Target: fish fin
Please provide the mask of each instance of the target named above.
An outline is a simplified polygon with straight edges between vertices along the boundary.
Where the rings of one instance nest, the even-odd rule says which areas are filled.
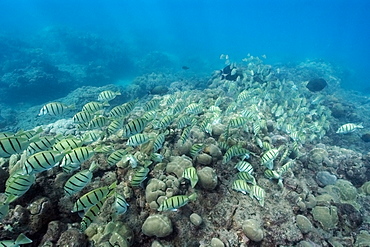
[[[22,233],[17,237],[17,240],[16,238],[15,242],[17,245],[26,244],[27,244],[34,242]]]

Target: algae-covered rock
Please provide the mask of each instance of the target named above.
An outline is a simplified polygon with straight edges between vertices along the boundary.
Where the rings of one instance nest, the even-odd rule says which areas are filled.
[[[156,214],[158,215],[152,215],[147,218],[142,226],[142,232],[146,235],[148,236],[165,237],[171,234],[173,230],[172,223],[170,219],[166,216],[164,215],[160,215]]]
[[[356,199],[357,195],[357,190],[352,184],[352,183],[346,180],[340,179],[339,178],[335,184],[335,186],[339,188],[341,196],[341,199],[345,201],[353,201]]]
[[[214,190],[217,185],[217,175],[215,172],[215,170],[210,167],[205,167],[203,168],[197,172],[199,180],[199,184],[205,189],[208,190]]]
[[[370,242],[370,236],[369,232],[365,231],[359,231],[361,232],[357,235],[356,239],[355,244],[354,246],[359,247],[368,247]]]
[[[149,204],[152,209],[156,209],[160,206],[157,204],[151,202],[156,202],[159,196],[165,196],[166,184],[162,181],[158,179],[154,178],[152,179],[151,179],[146,187],[145,192],[146,202],[149,203]]]
[[[370,195],[370,181],[367,181],[369,182],[365,182],[362,186],[361,185],[360,192],[365,194],[366,195]]]
[[[309,161],[317,165],[321,164],[327,157],[328,156],[328,152],[325,149],[321,148],[315,148],[311,150],[308,155],[309,157]]]
[[[216,159],[221,159],[222,157],[222,153],[219,147],[213,144],[209,144],[211,145],[207,145],[203,151],[205,153],[209,154],[213,159],[218,160]]]
[[[56,245],[56,246],[60,246],[79,247],[83,247],[87,246],[87,240],[85,235],[77,229],[72,228],[63,232],[60,237]]]
[[[179,178],[181,177],[185,168],[191,167],[193,166],[192,161],[187,158],[184,157],[186,156],[174,156],[176,157],[171,157],[169,162],[166,167],[166,172],[169,173],[173,173]]]
[[[313,216],[316,221],[320,223],[320,224],[324,230],[329,230],[335,228],[338,222],[338,217],[337,208],[334,206],[328,206],[330,207],[324,206],[317,206],[313,208],[312,213]]]
[[[323,187],[327,185],[332,185],[336,183],[337,179],[337,177],[336,176],[332,174],[327,171],[319,171],[316,175],[316,180],[318,184],[318,185]]]
[[[203,165],[207,165],[211,164],[212,160],[212,157],[209,155],[205,153],[201,153],[203,154],[199,154],[196,159],[196,162],[199,164]]]
[[[133,238],[133,233],[131,229],[121,221],[116,222],[112,221],[105,225],[105,226],[100,224],[92,223],[86,231],[86,235],[94,242],[95,246],[131,246]]]
[[[253,241],[258,242],[260,242],[263,238],[263,231],[261,228],[260,223],[253,219],[249,219],[245,221],[242,226],[243,231],[247,237]]]
[[[190,215],[190,222],[196,226],[198,226],[202,224],[203,220],[200,215],[199,215],[195,213],[194,213]]]
[[[225,245],[220,239],[216,238],[212,238],[211,241],[211,247],[224,247]]]
[[[313,227],[312,224],[308,218],[303,215],[297,215],[296,219],[296,223],[298,227],[301,231],[301,232],[305,234],[311,231],[312,231]]]

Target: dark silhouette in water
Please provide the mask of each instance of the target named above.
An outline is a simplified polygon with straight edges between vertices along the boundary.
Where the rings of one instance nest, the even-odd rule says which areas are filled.
[[[311,79],[306,86],[311,92],[317,92],[322,90],[327,86],[327,82],[324,79],[320,78],[313,78],[315,79]]]
[[[190,68],[187,66],[182,66],[183,71],[184,70],[188,70]]]

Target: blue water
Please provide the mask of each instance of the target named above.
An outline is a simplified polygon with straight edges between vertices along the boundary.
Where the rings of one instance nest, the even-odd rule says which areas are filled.
[[[211,71],[222,67],[223,61],[218,60],[221,53],[229,54],[233,61],[239,61],[249,53],[256,56],[267,55],[267,63],[298,63],[307,60],[320,59],[340,67],[345,71],[342,81],[342,88],[360,90],[368,87],[368,72],[370,68],[370,14],[370,1],[322,1],[277,0],[263,1],[235,1],[195,0],[191,1],[169,0],[127,1],[67,0],[61,1],[29,0],[19,1],[1,0],[0,5],[0,33],[10,36],[19,37],[26,40],[49,26],[66,26],[72,29],[95,33],[104,37],[123,39],[132,59],[138,59],[154,51],[164,52],[180,65],[185,65],[196,71],[196,69]],[[135,76],[135,70],[130,76]]]

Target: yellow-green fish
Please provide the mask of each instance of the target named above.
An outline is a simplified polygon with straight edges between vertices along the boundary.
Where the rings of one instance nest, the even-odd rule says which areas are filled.
[[[249,157],[249,152],[248,150],[237,145],[233,145],[235,146],[230,147],[226,152],[223,158],[222,163],[223,164],[225,164],[230,161],[233,157],[238,156],[243,156],[243,159],[248,159]]]
[[[27,237],[22,233],[16,238],[18,239],[14,240],[6,240],[0,241],[0,246],[3,247],[19,247],[20,245],[32,243],[33,241]]]
[[[75,174],[68,179],[64,186],[64,191],[66,196],[71,196],[82,190],[87,184],[89,184],[93,176],[93,172],[98,168],[98,164],[94,161],[95,162],[92,162],[89,169],[83,170]]]
[[[95,205],[110,195],[114,192],[117,184],[116,182],[115,182],[111,184],[111,185],[98,188],[91,191],[85,194],[76,201],[71,212],[76,212],[86,210]]]
[[[23,170],[25,175],[26,174],[31,174],[38,173],[51,169],[57,165],[58,165],[64,156],[64,154],[57,151],[52,150],[50,151],[44,151],[36,153],[28,157],[24,164]]]
[[[124,126],[123,131],[123,137],[125,137],[127,138],[143,131],[147,123],[148,122],[144,119],[142,118],[138,118],[129,122]]]
[[[122,94],[118,91],[116,92],[109,90],[108,90],[101,92],[98,96],[98,101],[105,102],[113,100],[116,96],[120,95]]]
[[[107,107],[110,105],[106,102],[97,102],[93,101],[88,103],[83,106],[82,111],[88,112],[90,113],[94,113],[102,111],[105,108],[103,107]]]
[[[345,124],[341,126],[340,126],[336,132],[336,133],[343,134],[354,132],[355,130],[363,128],[363,125],[362,124],[358,124],[348,123],[349,124]]]
[[[250,174],[254,173],[253,172],[253,167],[249,162],[245,161],[239,161],[234,167],[240,172],[246,172]]]
[[[55,144],[59,137],[59,135],[57,136],[46,136],[40,137],[40,139],[38,141],[30,143],[28,147],[27,148],[27,155],[31,155],[38,152],[43,151],[44,151],[50,148]]]
[[[63,167],[69,165],[79,165],[85,161],[91,158],[95,153],[94,149],[92,147],[88,146],[84,147],[78,147],[71,150],[66,153],[61,162],[60,166]]]
[[[263,189],[260,187],[256,185],[253,185],[252,188],[251,195],[252,195],[258,200],[260,205],[263,207],[264,205],[265,193],[264,189]]]
[[[196,144],[192,145],[192,146],[190,150],[190,155],[193,159],[194,158],[203,150],[204,146],[203,144]]]
[[[118,149],[120,150],[117,150],[110,154],[107,160],[108,164],[113,165],[119,162],[127,153],[127,151],[123,149]]]
[[[192,194],[188,196],[186,195],[181,195],[173,196],[163,201],[158,209],[158,211],[177,211],[178,209],[179,208],[184,206],[190,202],[196,200],[197,196],[195,193]]]
[[[254,176],[247,172],[239,172],[237,175],[238,179],[240,179],[244,180],[248,183],[255,185],[256,184],[256,180],[255,180]]]
[[[103,199],[103,200],[92,206],[88,209],[84,215],[80,224],[80,229],[83,233],[89,226],[96,218],[100,213],[100,211],[105,201],[105,199]]]
[[[7,158],[14,154],[19,153],[26,149],[31,141],[27,138],[12,136],[8,137],[4,137],[0,139],[0,157]]]
[[[38,115],[39,116],[45,115],[47,114],[55,116],[61,115],[65,113],[68,109],[73,109],[74,107],[73,105],[69,106],[59,102],[50,102],[52,103],[45,104],[41,109]]]
[[[187,167],[189,168],[185,168],[183,173],[182,176],[184,178],[189,180],[191,184],[191,187],[194,188],[198,181],[198,176],[195,168],[193,167]]]
[[[140,167],[135,173],[130,182],[132,187],[137,187],[141,186],[144,180],[146,179],[149,172],[150,171],[149,168],[145,167]]]
[[[144,144],[150,141],[151,137],[149,134],[145,133],[140,133],[129,137],[127,142],[126,145],[129,146],[135,147],[139,145]]]
[[[83,145],[83,140],[79,139],[80,138],[72,137],[73,136],[60,140],[60,141],[53,145],[53,149],[60,152],[65,152],[81,146]]]
[[[273,167],[273,163],[274,159],[278,156],[279,150],[277,149],[271,149],[267,151],[266,151],[261,158],[261,163],[267,167],[265,168],[272,169]]]
[[[250,185],[243,179],[237,179],[239,180],[235,180],[232,185],[232,189],[236,191],[240,192],[244,194],[248,194],[250,195],[252,189],[251,185]]]
[[[94,118],[94,114],[93,114],[90,112],[85,111],[81,111],[77,113],[73,116],[73,119],[74,123],[85,123],[89,122]]]
[[[4,203],[8,204],[12,202],[26,193],[35,181],[35,175],[33,174],[22,175],[16,174],[15,177],[11,177],[7,180],[11,179],[11,182],[7,183],[6,185],[5,194],[7,198],[6,199]]]
[[[114,206],[116,215],[117,214],[123,214],[127,212],[127,209],[129,205],[126,201],[124,197],[121,195],[117,193],[115,195],[115,199]]]

